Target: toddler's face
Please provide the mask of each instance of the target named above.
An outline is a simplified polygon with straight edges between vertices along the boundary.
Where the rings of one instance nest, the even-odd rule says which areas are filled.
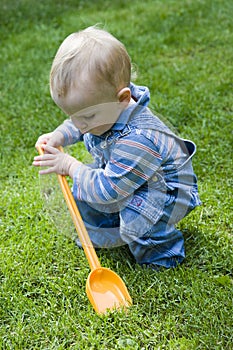
[[[73,123],[83,134],[89,132],[95,135],[100,135],[104,133],[110,129],[117,120],[122,110],[122,108],[119,102],[107,102],[109,103],[104,103],[88,107],[70,116]]]
[[[124,108],[124,104],[117,101],[113,102],[108,102],[106,96],[102,98],[101,97],[92,95],[84,92],[80,93],[77,88],[72,88],[72,91],[64,98],[60,101],[55,101],[65,113],[69,115],[72,121],[76,127],[80,130],[82,134],[89,132],[93,134],[98,136],[104,133],[110,129],[117,120],[120,114]]]

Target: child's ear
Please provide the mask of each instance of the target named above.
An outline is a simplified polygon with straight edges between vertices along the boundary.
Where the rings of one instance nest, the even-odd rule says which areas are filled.
[[[122,89],[118,92],[117,97],[119,101],[119,102],[123,102],[127,104],[130,102],[131,96],[131,92],[129,88],[127,87],[126,87]]]

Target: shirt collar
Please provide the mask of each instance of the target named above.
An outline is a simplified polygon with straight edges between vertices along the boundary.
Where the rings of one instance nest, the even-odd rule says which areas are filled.
[[[150,93],[148,88],[144,86],[138,86],[132,83],[131,82],[129,87],[131,92],[132,99],[136,102],[134,102],[129,104],[127,108],[121,113],[116,123],[112,126],[111,130],[122,130],[128,122],[134,113],[138,108],[143,109],[147,107],[149,103],[150,99]]]

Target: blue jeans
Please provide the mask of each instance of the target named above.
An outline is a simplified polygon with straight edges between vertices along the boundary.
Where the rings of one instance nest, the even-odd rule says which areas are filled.
[[[167,268],[174,267],[181,263],[185,257],[184,240],[182,233],[175,228],[174,224],[168,223],[173,209],[172,205],[164,208],[164,213],[158,222],[150,228],[151,229],[142,236],[133,240],[126,240],[120,233],[120,217],[119,213],[102,213],[91,207],[85,202],[79,201],[77,204],[81,215],[93,244],[97,248],[107,248],[119,246],[127,244],[137,263],[141,265],[162,266]]]

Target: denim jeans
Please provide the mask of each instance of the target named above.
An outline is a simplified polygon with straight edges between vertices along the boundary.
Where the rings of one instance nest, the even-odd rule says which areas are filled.
[[[160,266],[168,268],[173,267],[182,262],[185,256],[184,243],[184,239],[182,233],[176,229],[174,224],[169,223],[169,219],[173,209],[172,205],[168,206],[164,208],[164,213],[158,222],[147,232],[143,236],[138,238],[136,236],[135,240],[129,239],[120,234],[120,217],[119,213],[103,213],[91,207],[85,202],[79,201],[77,204],[81,215],[93,244],[97,248],[110,248],[127,244],[137,263],[141,265]]]

